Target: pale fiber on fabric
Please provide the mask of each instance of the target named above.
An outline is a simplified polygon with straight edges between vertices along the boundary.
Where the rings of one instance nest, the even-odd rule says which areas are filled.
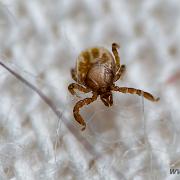
[[[179,0],[138,0],[132,1],[114,0],[110,1],[106,0],[97,1],[93,0],[62,0],[56,1],[46,0],[42,1],[6,0],[0,0],[0,60],[31,82],[52,99],[62,113],[62,119],[58,120],[56,116],[37,94],[24,85],[0,66],[0,179],[5,180],[62,179],[62,180],[71,179],[96,180],[103,179],[119,180],[133,179],[137,180],[152,179],[164,180],[179,179],[180,175],[169,175],[170,168],[180,168],[180,145],[179,141],[180,133],[180,94],[180,72],[180,5]],[[71,96],[67,89],[68,84],[73,81],[70,75],[70,69],[75,65],[76,59],[81,50],[93,46],[102,46],[111,50],[112,41],[121,45],[120,51],[121,62],[127,65],[127,71],[122,81],[118,81],[117,85],[139,88],[151,92],[155,97],[160,96],[161,100],[157,103],[153,103],[133,95],[114,93],[114,106],[108,109],[98,100],[91,105],[83,108],[80,112],[88,124],[86,132],[80,132],[80,128],[74,120],[72,113],[73,106],[80,99]],[[75,127],[74,135],[64,126],[63,119]],[[82,98],[91,96],[91,94],[86,95],[79,93]]]

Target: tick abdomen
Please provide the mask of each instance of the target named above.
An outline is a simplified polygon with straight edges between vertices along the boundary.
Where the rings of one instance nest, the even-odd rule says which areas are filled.
[[[94,91],[100,92],[101,93],[106,92],[108,88],[112,85],[113,81],[113,76],[114,78],[113,72],[108,66],[108,64],[105,64],[97,63],[93,65],[92,66],[89,70],[86,77],[86,85],[91,89]]]
[[[108,68],[113,68],[114,71],[115,62],[114,59],[112,55],[107,49],[100,47],[95,47],[93,48],[89,48],[83,51],[82,52],[78,57],[75,71],[76,70],[78,77],[77,77],[80,83],[81,82],[83,85],[86,78],[88,72],[92,67],[93,66],[99,62],[102,64],[106,64],[110,67]]]

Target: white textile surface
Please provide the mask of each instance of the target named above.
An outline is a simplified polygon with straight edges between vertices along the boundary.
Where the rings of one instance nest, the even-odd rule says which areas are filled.
[[[42,180],[68,180],[72,179],[95,180],[168,180],[180,179],[180,174],[170,174],[170,169],[180,169],[180,46],[180,0],[0,0],[0,62],[2,62],[36,86],[54,102],[60,114],[59,118],[38,94],[18,80],[0,65],[0,179],[5,180]],[[78,54],[85,48],[96,46],[103,46],[111,50],[112,41],[118,43],[121,47],[119,51],[122,64],[126,64],[127,70],[123,78],[116,83],[119,86],[125,86],[137,88],[150,92],[156,97],[160,97],[160,102],[150,102],[138,96],[113,92],[114,104],[111,108],[105,107],[99,99],[93,103],[81,109],[80,113],[87,123],[87,129],[83,132],[73,116],[72,110],[76,102],[86,97],[90,97],[92,93],[86,94],[78,93],[80,97],[73,97],[67,90],[68,85],[73,82],[69,71],[75,64]]]

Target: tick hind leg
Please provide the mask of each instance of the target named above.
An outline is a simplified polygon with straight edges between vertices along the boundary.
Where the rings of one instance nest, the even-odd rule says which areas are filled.
[[[78,90],[82,92],[87,93],[91,91],[91,90],[80,85],[75,83],[73,83],[69,85],[68,88],[69,92],[73,95],[77,95],[76,94],[75,90]]]
[[[124,93],[136,94],[140,96],[142,96],[147,99],[151,101],[157,101],[161,98],[158,97],[158,98],[153,97],[153,95],[147,92],[143,91],[139,89],[130,88],[126,87],[122,87],[114,86],[112,88],[113,91],[116,91]]]
[[[93,94],[92,98],[86,98],[82,100],[79,101],[79,103],[78,101],[74,107],[73,112],[75,120],[81,125],[84,127],[81,129],[82,131],[85,130],[86,126],[86,124],[84,120],[80,114],[79,113],[80,109],[85,105],[87,105],[91,103],[97,99],[97,94]]]

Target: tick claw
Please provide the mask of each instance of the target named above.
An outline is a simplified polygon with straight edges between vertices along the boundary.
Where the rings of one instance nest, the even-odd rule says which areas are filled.
[[[84,127],[80,130],[83,131],[86,129],[86,125],[84,125]]]
[[[159,96],[158,99],[157,97],[155,101],[159,101],[160,100]]]

